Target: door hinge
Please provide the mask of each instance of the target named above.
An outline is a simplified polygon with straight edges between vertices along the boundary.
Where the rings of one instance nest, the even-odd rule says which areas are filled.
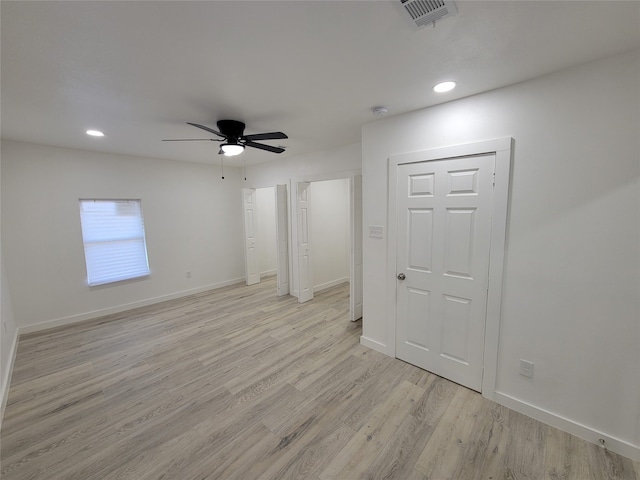
[[[494,171],[493,176],[493,185],[495,188],[495,181],[496,175]]]

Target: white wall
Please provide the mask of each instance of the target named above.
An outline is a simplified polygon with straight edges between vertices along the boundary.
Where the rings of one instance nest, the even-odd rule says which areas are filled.
[[[242,228],[240,195],[241,181],[239,169],[228,168],[223,181],[218,166],[114,155],[7,141],[2,141],[2,245],[16,322],[20,328],[31,327],[47,322],[64,323],[225,284],[243,279]],[[78,202],[78,198],[141,198],[144,218],[151,275],[147,278],[92,288],[87,287]],[[186,271],[191,271],[191,279],[186,278]]]
[[[5,271],[5,266],[2,243],[1,226],[0,224],[0,423],[3,416],[7,398],[10,376],[17,343],[17,329],[13,313],[10,293]],[[1,156],[0,154],[0,178],[1,176]],[[0,210],[1,208],[1,199],[0,201]]]
[[[287,184],[290,179],[301,181],[308,181],[347,178],[353,174],[360,174],[361,168],[361,147],[359,143],[335,149],[297,156],[255,165],[247,168],[247,185],[254,187],[260,187],[273,186],[279,184]]]
[[[259,271],[262,275],[267,274],[274,274],[276,271],[277,251],[276,236],[276,220],[275,187],[265,187],[256,189],[257,241],[258,253]]]
[[[9,288],[6,278],[4,266],[4,260],[0,258],[1,276],[0,284],[1,304],[1,310],[0,315],[2,326],[0,329],[0,401],[1,403],[0,414],[1,419],[4,412],[5,403],[7,399],[10,376],[17,343],[17,330],[14,318]]]
[[[502,137],[514,137],[515,145],[507,236],[505,279],[497,372],[496,399],[540,419],[568,429],[594,442],[601,435],[609,446],[629,456],[640,456],[640,52],[636,51],[487,93],[368,124],[363,129],[363,183],[364,225],[387,225],[387,160],[389,155]],[[363,341],[389,352],[386,308],[396,300],[385,296],[386,286],[395,273],[386,271],[387,242],[364,238],[364,306]],[[531,380],[517,374],[520,357],[535,362],[535,377]]]
[[[311,183],[310,192],[311,203],[309,209],[311,242],[311,269],[313,276],[314,291],[319,291],[349,280],[350,272],[350,186],[349,179],[338,179]]]

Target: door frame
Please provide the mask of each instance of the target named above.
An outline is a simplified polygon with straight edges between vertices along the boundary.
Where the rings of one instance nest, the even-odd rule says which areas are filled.
[[[424,162],[484,154],[495,154],[495,167],[493,200],[491,210],[491,237],[484,348],[482,390],[482,396],[493,400],[496,386],[499,335],[501,316],[503,281],[510,183],[510,174],[514,140],[510,137],[496,139],[389,156],[388,163],[388,203],[387,286],[388,307],[387,316],[390,320],[387,323],[387,353],[396,358],[396,311],[397,307],[396,282],[397,267],[396,262],[397,242],[397,167],[401,164]]]
[[[350,198],[350,320],[355,321],[362,318],[363,304],[363,238],[362,197],[362,175],[354,175],[350,177],[350,190],[349,194]]]
[[[290,254],[289,239],[290,233],[289,229],[288,188],[287,184],[278,184],[274,187],[275,199],[276,227],[276,266],[277,288],[277,296],[290,295],[290,265],[289,252]]]

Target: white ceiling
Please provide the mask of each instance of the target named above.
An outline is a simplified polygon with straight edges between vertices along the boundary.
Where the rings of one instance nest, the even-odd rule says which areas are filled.
[[[600,1],[457,1],[458,15],[414,32],[391,1],[261,1],[141,1],[1,2],[1,126],[3,138],[74,148],[207,163],[217,162],[217,142],[160,142],[165,138],[207,138],[206,133],[185,124],[191,122],[214,126],[217,119],[230,118],[246,122],[246,134],[283,130],[290,139],[264,142],[288,147],[281,155],[250,149],[242,154],[248,165],[359,142],[361,125],[375,119],[370,111],[374,105],[388,105],[390,116],[501,87],[640,46],[640,1]],[[436,82],[454,79],[459,88],[448,94],[436,94],[430,89]],[[89,128],[101,129],[107,135],[99,140],[83,134]],[[236,157],[230,163],[243,161]]]

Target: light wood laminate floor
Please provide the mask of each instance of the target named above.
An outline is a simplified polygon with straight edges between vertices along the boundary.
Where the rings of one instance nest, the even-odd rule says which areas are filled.
[[[236,285],[95,320],[23,336],[20,340],[1,435],[1,479],[100,480],[308,479],[553,480],[639,479],[639,464],[488,401],[478,394],[401,361],[384,356],[359,344],[360,322],[348,322],[348,284],[318,293],[312,302],[300,305],[291,297],[277,297],[274,278],[253,286]]]

